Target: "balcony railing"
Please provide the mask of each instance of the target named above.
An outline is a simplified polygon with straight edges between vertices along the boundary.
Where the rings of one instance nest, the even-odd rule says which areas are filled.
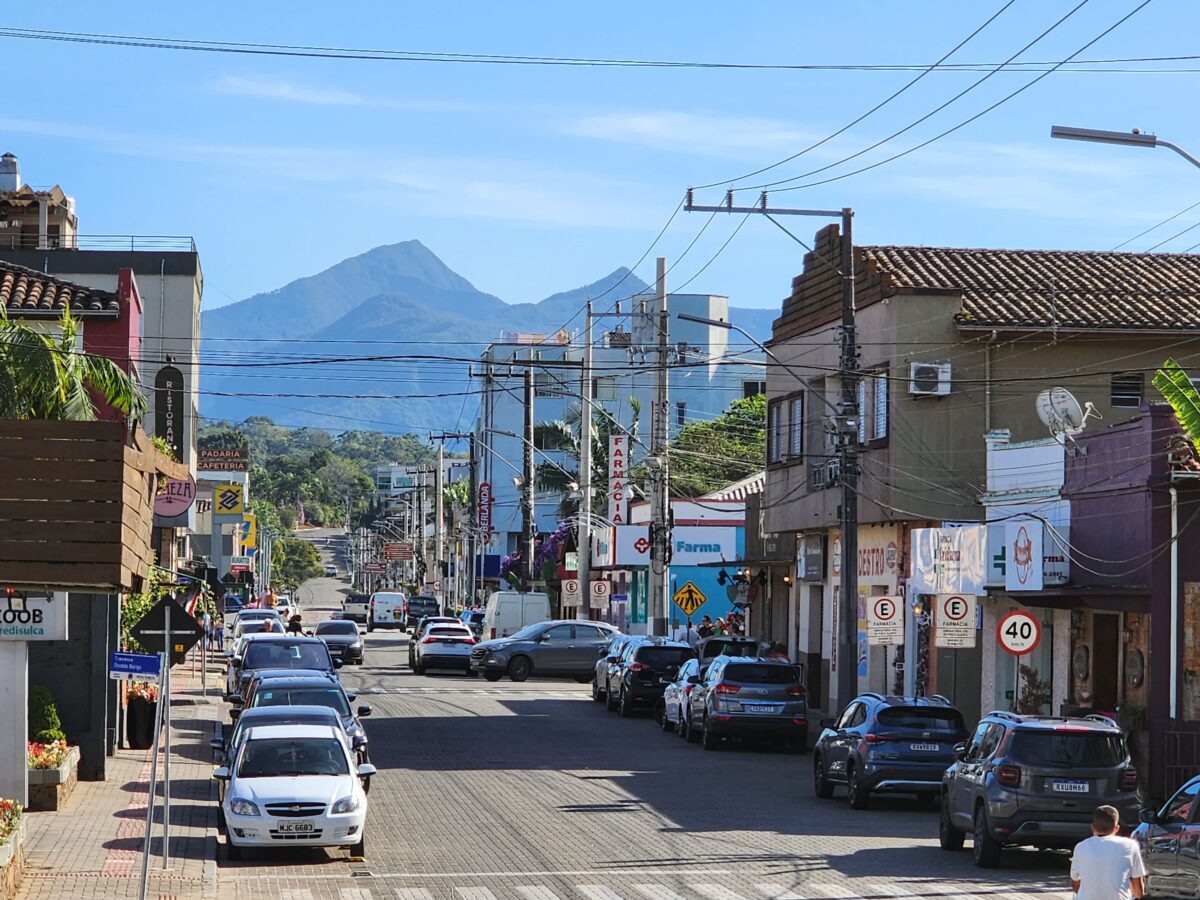
[[[47,249],[161,252],[196,252],[195,240],[189,236],[140,235],[91,235],[49,236],[43,239],[36,234],[24,233],[6,233],[0,228],[0,249],[29,250]]]

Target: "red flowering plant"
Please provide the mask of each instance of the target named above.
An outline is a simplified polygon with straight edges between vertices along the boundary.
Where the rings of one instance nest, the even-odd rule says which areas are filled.
[[[55,769],[62,765],[66,760],[70,748],[65,741],[54,741],[49,743],[29,742],[27,755],[28,769]]]
[[[134,698],[153,703],[158,702],[159,690],[156,684],[149,682],[132,681],[129,685],[128,690],[128,697],[132,699]]]
[[[20,803],[10,799],[0,799],[0,844],[7,842],[8,838],[18,829],[23,810]]]

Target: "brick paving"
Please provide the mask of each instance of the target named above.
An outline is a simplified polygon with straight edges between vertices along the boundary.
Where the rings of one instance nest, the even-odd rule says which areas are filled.
[[[18,897],[24,900],[138,898],[151,751],[120,750],[108,762],[107,782],[79,782],[62,811],[28,813],[27,866]],[[218,675],[215,662],[210,670],[208,700],[202,698],[199,680],[182,665],[172,672],[172,757],[171,866],[162,869],[161,806],[156,812],[152,843],[150,896],[161,898],[204,898],[216,896],[214,791],[212,785],[209,741],[222,707],[213,686]]]

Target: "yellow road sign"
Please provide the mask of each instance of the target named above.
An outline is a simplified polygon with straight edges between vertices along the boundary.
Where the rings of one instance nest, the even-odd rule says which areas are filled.
[[[676,591],[673,597],[673,601],[686,615],[690,616],[701,606],[706,602],[706,596],[690,581]]]
[[[214,489],[214,503],[213,512],[218,515],[233,515],[242,516],[244,512],[242,485],[235,483],[218,485]]]

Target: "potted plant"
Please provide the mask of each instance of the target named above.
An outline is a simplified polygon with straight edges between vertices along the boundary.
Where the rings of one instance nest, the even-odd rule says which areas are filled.
[[[158,687],[155,683],[134,681],[129,684],[126,699],[127,721],[127,740],[131,749],[149,749],[153,742],[155,723],[157,719],[157,705],[159,697]]]
[[[25,823],[21,803],[10,799],[0,799],[0,892],[5,896],[13,896],[20,881],[24,866],[23,842],[25,833]]]
[[[34,741],[28,744],[27,756],[30,809],[50,811],[59,809],[66,800],[77,781],[77,772],[80,756],[78,748],[69,746],[63,739],[46,743]]]

